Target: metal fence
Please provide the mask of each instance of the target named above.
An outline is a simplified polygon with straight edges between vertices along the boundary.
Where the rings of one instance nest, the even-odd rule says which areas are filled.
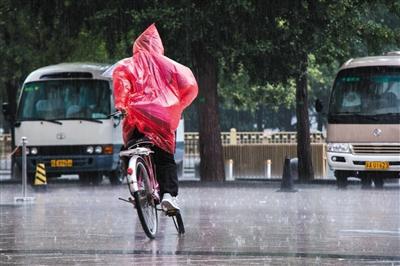
[[[237,132],[236,129],[231,129],[230,132],[221,132],[221,136],[222,144],[228,145],[245,144],[266,144],[293,143],[297,143],[297,132]],[[192,149],[193,147],[197,147],[199,138],[199,132],[185,132],[185,144],[188,149]],[[325,138],[323,134],[319,132],[311,133],[310,136],[311,143],[325,143]]]
[[[282,178],[285,157],[293,158],[297,157],[297,144],[289,143],[276,144],[270,143],[268,144],[253,144],[231,145],[224,145],[223,150],[225,161],[232,160],[233,162],[233,177],[237,179],[239,178],[243,179],[250,178],[254,179],[277,178]],[[324,158],[325,150],[325,144],[321,143],[311,143],[311,154],[315,178],[320,179],[324,179],[326,176],[326,163]],[[271,176],[267,177],[266,171],[268,162],[269,160],[271,167]]]
[[[282,174],[283,164],[285,157],[288,156],[292,158],[297,157],[297,132],[237,132],[234,128],[229,132],[221,132],[221,138],[223,146],[224,161],[233,160],[233,177],[244,179],[248,178],[255,179],[262,179],[266,178],[266,164],[269,159],[271,163],[271,174],[273,178],[280,178]],[[190,178],[199,179],[199,175],[198,170],[200,161],[199,150],[199,134],[196,132],[185,132],[185,147],[184,176]],[[312,157],[315,174],[315,177],[321,179],[326,177],[327,171],[325,153],[325,136],[321,133],[311,133],[310,136],[312,152]]]
[[[296,157],[296,148],[297,136],[296,132],[279,132],[275,133],[261,132],[237,132],[233,129],[229,132],[221,132],[221,139],[223,144],[224,160],[233,160],[233,175],[237,178],[265,178],[265,167],[267,159],[271,161],[271,173],[274,178],[281,177],[283,164],[285,156]],[[184,178],[193,179],[199,179],[198,167],[200,163],[199,148],[199,134],[196,132],[186,132],[185,138]],[[310,135],[312,146],[312,156],[315,173],[316,178],[324,178],[326,175],[325,140],[324,136],[320,133],[313,133]],[[0,135],[0,175],[9,175],[11,168],[11,159],[9,155],[11,152],[11,136],[8,134]]]

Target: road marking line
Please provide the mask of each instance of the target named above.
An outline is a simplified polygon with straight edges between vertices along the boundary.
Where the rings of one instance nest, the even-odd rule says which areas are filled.
[[[380,230],[373,229],[369,230],[356,229],[354,230],[340,230],[340,232],[347,233],[352,233],[369,234],[379,234],[396,235],[400,235],[400,230],[396,231]]]

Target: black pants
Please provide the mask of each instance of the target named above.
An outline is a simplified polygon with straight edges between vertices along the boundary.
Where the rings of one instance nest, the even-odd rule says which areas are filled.
[[[173,196],[177,196],[178,192],[178,186],[177,167],[174,159],[174,155],[167,152],[153,145],[153,149],[154,153],[153,156],[154,162],[156,166],[156,171],[157,179],[160,186],[161,198],[165,193],[169,193]]]
[[[152,149],[155,152],[151,155],[153,156],[153,161],[156,167],[155,168],[157,180],[160,186],[160,193],[161,199],[165,193],[169,193],[173,196],[177,196],[178,192],[178,184],[177,167],[174,159],[174,155],[167,152],[163,150],[156,146],[153,146]],[[136,130],[133,133],[131,138],[133,141],[142,138],[146,136]],[[129,165],[127,161],[123,163],[125,163],[126,167]],[[131,141],[128,142],[131,143]]]

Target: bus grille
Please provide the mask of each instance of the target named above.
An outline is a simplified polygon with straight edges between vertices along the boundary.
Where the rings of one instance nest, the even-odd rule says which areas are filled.
[[[359,144],[353,145],[355,144],[352,145],[353,149],[353,153],[356,154],[392,154],[399,155],[400,157],[400,145],[363,145]]]
[[[50,156],[57,155],[55,156],[62,155],[87,155],[86,150],[86,146],[39,146],[38,149],[38,155],[41,156]]]

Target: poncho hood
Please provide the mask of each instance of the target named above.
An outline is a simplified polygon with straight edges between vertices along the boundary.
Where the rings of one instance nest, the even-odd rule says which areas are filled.
[[[133,54],[134,54],[141,51],[144,52],[144,51],[153,54],[158,54],[163,55],[164,53],[164,48],[159,34],[155,25],[156,24],[153,24],[147,28],[135,41],[133,47]]]

